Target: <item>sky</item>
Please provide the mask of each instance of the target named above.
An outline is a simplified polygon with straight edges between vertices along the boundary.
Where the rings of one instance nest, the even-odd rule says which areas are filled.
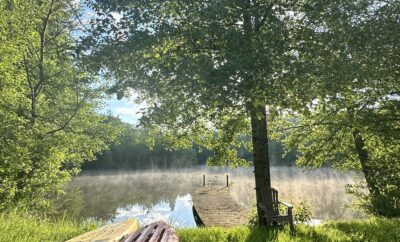
[[[134,100],[136,96],[134,94],[132,97],[124,98],[120,100],[117,99],[116,95],[111,95],[105,102],[103,106],[99,111],[100,113],[105,114],[111,112],[115,116],[119,117],[123,121],[132,124],[138,124],[139,119],[142,115],[139,113],[140,109],[146,107],[145,104],[137,104]],[[87,6],[81,5],[85,12],[84,17],[80,19],[84,23],[88,22],[90,18],[94,13]],[[73,34],[76,38],[84,34],[80,31],[82,30],[76,30]],[[83,0],[71,0],[74,5],[82,4]],[[118,20],[122,17],[120,14],[114,14],[113,17]]]
[[[134,124],[134,125],[138,124],[141,114],[139,113],[140,109],[145,107],[145,105],[136,103],[134,100],[136,96],[134,95],[131,97],[125,98],[118,100],[116,95],[110,95],[109,97],[102,106],[98,112],[104,114],[111,112],[115,116],[119,117],[123,121],[127,123]],[[87,7],[83,5],[82,6],[85,12],[84,17],[80,20],[84,23],[87,23],[92,16],[93,18],[94,12]],[[76,37],[82,36],[83,34],[81,30],[73,31],[73,35]],[[81,4],[83,0],[73,0],[72,3],[76,5]],[[114,14],[113,17],[118,20],[122,17],[120,14]]]
[[[138,104],[134,102],[134,98],[124,98],[120,100],[117,100],[116,95],[112,95],[105,103],[105,106],[101,109],[100,113],[106,113],[110,111],[113,115],[118,117],[123,121],[132,124],[138,124],[138,121],[141,116],[139,112],[141,108],[145,108],[145,104]]]

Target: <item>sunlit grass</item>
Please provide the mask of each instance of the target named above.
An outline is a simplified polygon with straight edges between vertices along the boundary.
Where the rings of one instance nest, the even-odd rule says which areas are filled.
[[[319,241],[323,242],[328,241],[357,241],[361,242],[368,241],[374,241],[378,242],[383,241],[388,242],[392,242],[400,241],[400,219],[384,219],[370,218],[372,219],[329,222],[320,226],[296,225],[296,236],[291,236],[288,228],[281,230],[267,230],[263,228],[250,228],[246,227],[224,228],[210,228],[188,229],[181,229],[177,231],[179,237],[181,242],[204,242],[208,241],[213,242],[237,242],[242,241],[246,242],[283,241]]]
[[[57,221],[53,221],[48,219],[41,219],[28,215],[22,215],[14,213],[10,214],[0,214],[0,242],[18,241],[41,242],[47,241],[51,242],[64,241],[96,228],[96,224],[91,222],[84,222],[80,223],[71,221],[66,219],[61,219]]]
[[[231,228],[217,228],[219,227],[203,228],[177,229],[177,233],[181,242],[237,242],[294,241],[360,241],[379,241],[392,242],[400,241],[400,218],[392,219],[370,218],[371,219],[360,220],[336,221],[328,222],[320,226],[296,225],[296,235],[292,237],[288,228],[283,229],[269,230],[262,228],[237,227]],[[31,242],[42,241],[65,241],[96,228],[96,223],[90,222],[79,223],[64,219],[56,221],[41,219],[32,216],[13,213],[14,214],[0,214],[0,242],[17,241],[27,241]]]

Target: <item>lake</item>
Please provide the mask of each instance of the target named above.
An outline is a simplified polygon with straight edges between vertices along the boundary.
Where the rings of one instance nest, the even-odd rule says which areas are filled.
[[[231,192],[236,200],[242,205],[250,210],[255,201],[253,167],[234,168],[196,167],[173,170],[127,171],[107,171],[85,172],[74,178],[70,185],[69,199],[65,203],[73,206],[79,217],[101,219],[107,222],[113,222],[132,217],[137,218],[141,224],[146,224],[156,220],[162,219],[178,227],[196,227],[193,217],[191,195],[202,183],[202,176],[206,173],[206,184],[210,178],[215,179],[223,186],[226,182],[226,174],[228,174],[231,185]],[[295,205],[302,200],[306,200],[313,206],[313,217],[317,219],[344,219],[361,217],[363,215],[346,207],[350,200],[345,191],[345,185],[354,182],[355,172],[341,173],[330,168],[322,168],[310,170],[305,170],[294,167],[271,167],[272,186],[278,189],[280,196],[280,200],[290,201]]]

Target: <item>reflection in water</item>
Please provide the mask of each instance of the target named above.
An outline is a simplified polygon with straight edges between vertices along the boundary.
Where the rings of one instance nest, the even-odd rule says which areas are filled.
[[[169,202],[161,202],[150,208],[145,208],[143,205],[135,204],[125,208],[118,208],[116,217],[112,221],[112,222],[124,220],[128,218],[134,217],[139,220],[141,225],[148,224],[155,221],[162,220],[167,222],[175,227],[195,227],[196,225],[195,221],[193,217],[192,208],[192,198],[190,194],[185,195],[177,197],[175,203],[175,207],[171,210]]]
[[[92,217],[108,221],[115,219],[118,215],[118,209],[128,209],[135,205],[141,206],[144,210],[149,211],[156,206],[162,204],[169,207],[169,211],[174,211],[176,201],[179,196],[183,196],[187,194],[192,194],[198,185],[195,181],[200,179],[200,176],[196,173],[181,171],[142,171],[140,172],[124,172],[86,173],[74,178],[71,186],[79,188],[82,192],[84,203],[80,217]]]
[[[69,187],[78,187],[83,201],[79,216],[85,218],[91,218],[102,219],[110,222],[124,219],[130,217],[136,217],[143,224],[162,219],[178,227],[190,227],[195,225],[191,208],[191,195],[202,182],[202,174],[209,174],[209,177],[217,177],[222,185],[225,181],[225,174],[229,174],[232,184],[232,194],[239,203],[248,208],[255,203],[254,184],[254,176],[251,167],[233,169],[200,167],[189,169],[154,171],[99,172],[86,172],[74,178]],[[272,185],[279,190],[281,198],[296,204],[302,199],[306,199],[312,204],[314,217],[321,219],[343,219],[361,216],[344,206],[350,200],[345,193],[345,185],[353,182],[354,173],[340,173],[328,168],[304,171],[294,167],[271,167]]]

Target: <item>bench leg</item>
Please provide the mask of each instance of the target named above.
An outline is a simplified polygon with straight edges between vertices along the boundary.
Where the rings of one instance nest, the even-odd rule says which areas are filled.
[[[295,233],[294,225],[293,220],[294,219],[290,219],[289,221],[291,234],[294,235]]]
[[[293,218],[292,209],[288,209],[288,212],[289,222],[291,234],[294,235],[295,233]]]

